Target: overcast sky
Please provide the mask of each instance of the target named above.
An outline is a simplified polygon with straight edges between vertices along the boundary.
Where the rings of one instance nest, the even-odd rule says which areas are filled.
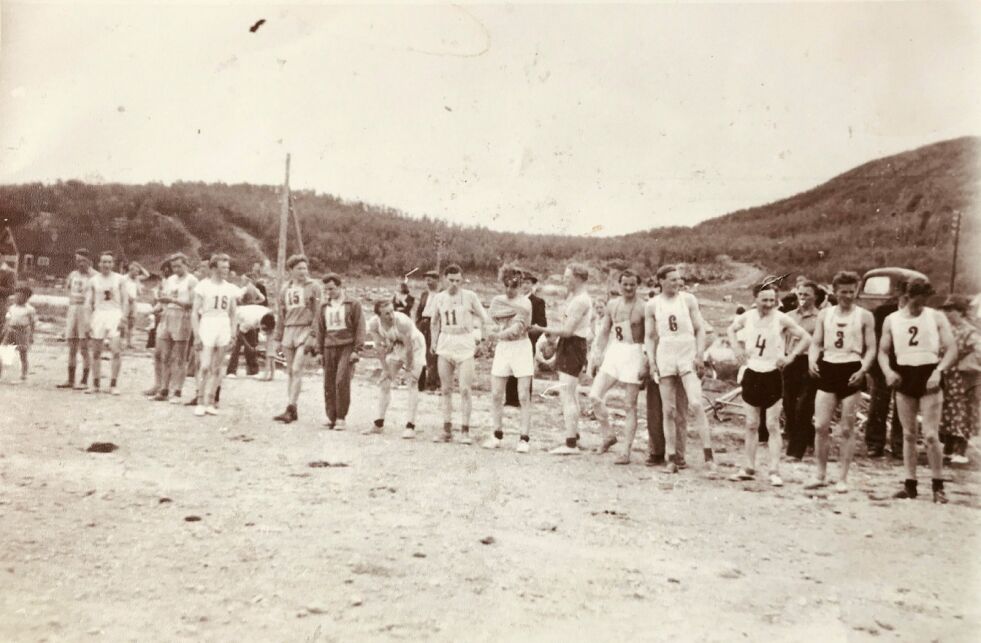
[[[794,194],[865,161],[936,141],[981,132],[981,4],[830,4],[758,5],[317,7],[313,6],[145,6],[3,2],[0,46],[0,183],[70,179],[133,182],[187,180],[268,183],[281,182],[285,152],[293,153],[292,185],[468,224],[543,232],[615,234],[662,225],[682,225]],[[252,34],[248,28],[261,17],[266,22]]]

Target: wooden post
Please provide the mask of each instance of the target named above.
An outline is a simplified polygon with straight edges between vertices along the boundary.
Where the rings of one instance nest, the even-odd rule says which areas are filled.
[[[289,185],[290,155],[287,153],[285,167],[285,178],[283,187],[279,233],[279,238],[277,260],[276,286],[274,303],[278,306],[278,298],[282,290],[285,274],[287,235],[288,221],[290,208],[289,199]],[[282,323],[281,319],[278,323]]]
[[[443,237],[441,232],[437,232],[436,237],[436,265],[435,269],[437,273],[441,274],[442,253],[443,247]]]
[[[303,242],[301,229],[297,214],[293,205],[293,200],[290,193],[289,198],[289,207],[291,216],[293,221],[297,239],[298,248],[300,254],[306,255]]]
[[[948,294],[954,294],[955,292],[956,271],[958,254],[959,237],[961,222],[961,213],[958,209],[954,214],[954,244],[949,289]]]

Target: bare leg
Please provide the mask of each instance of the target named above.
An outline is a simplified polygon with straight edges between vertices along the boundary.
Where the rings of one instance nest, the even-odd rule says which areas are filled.
[[[121,363],[122,339],[118,336],[110,340],[111,360],[111,379],[115,382],[118,378],[121,367]]]
[[[830,427],[834,411],[837,405],[837,398],[835,394],[820,390],[816,392],[815,403],[815,454],[817,463],[816,482],[823,483],[826,479],[826,472],[831,443],[830,434]]]
[[[438,367],[440,379],[441,391],[441,404],[442,406],[444,429],[452,424],[452,389],[454,381],[455,369],[454,363],[445,357],[438,356]]]
[[[416,417],[419,398],[419,393],[418,386],[408,386],[408,417],[407,422],[412,424],[414,426],[416,421]],[[415,381],[418,381],[419,377],[415,377]]]
[[[779,467],[783,448],[781,432],[779,429],[779,422],[782,409],[782,401],[778,400],[777,402],[766,410],[767,427],[775,427],[770,433],[769,443],[770,461],[770,475],[779,475]]]
[[[663,414],[663,431],[665,442],[665,455],[668,462],[677,462],[677,427],[679,413],[677,403],[677,388],[682,385],[677,376],[661,377],[659,385],[661,395]]]
[[[842,410],[840,438],[841,442],[840,449],[841,453],[840,466],[840,482],[847,483],[848,472],[853,458],[855,442],[855,432],[856,414],[861,395],[860,393],[855,393],[842,401]]]
[[[390,401],[391,397],[392,379],[387,368],[383,374],[382,378],[379,382],[379,395],[376,418],[384,421]]]
[[[626,413],[624,432],[625,441],[623,452],[616,461],[617,464],[629,464],[632,445],[636,432],[638,417],[638,408],[639,384],[624,384]]]
[[[756,407],[746,405],[745,410],[745,446],[746,466],[750,471],[755,470],[756,466],[756,456],[758,445],[758,434],[760,415],[760,410]]]
[[[92,388],[96,388],[96,383],[101,384],[100,378],[101,374],[101,354],[103,347],[103,341],[100,339],[93,339],[92,344],[92,357],[93,363],[91,372],[92,378]]]
[[[920,404],[920,399],[907,396],[897,391],[896,396],[896,409],[899,414],[903,430],[903,454],[908,480],[916,480],[917,456],[916,446],[917,432],[917,414]]]
[[[920,411],[922,415],[922,427],[932,478],[936,480],[942,477],[943,454],[938,435],[942,406],[942,394],[939,390],[923,396],[920,400]]]
[[[459,380],[461,400],[462,426],[469,427],[471,418],[472,408],[472,388],[475,372],[475,359],[471,358],[462,362],[459,366]]]
[[[686,394],[688,403],[687,410],[693,415],[695,427],[699,434],[706,460],[710,460],[712,447],[710,429],[707,417],[702,402],[702,390],[701,383],[696,373],[690,371],[680,378]]]
[[[559,375],[560,389],[559,389],[563,412],[563,417],[567,441],[576,439],[578,435],[578,430],[579,408],[576,397],[579,378],[562,372]]]
[[[616,437],[609,420],[609,412],[605,402],[606,395],[617,381],[610,375],[600,371],[595,378],[589,394],[594,413],[600,424],[602,435],[602,442],[599,452],[604,454],[616,441]]]
[[[531,402],[530,397],[532,376],[517,378],[518,386],[518,396],[520,408],[521,424],[521,435],[526,436],[530,435],[531,411]]]
[[[494,431],[501,431],[503,427],[503,406],[505,401],[507,377],[495,377],[491,377],[491,387],[492,385],[491,398],[492,423]]]
[[[200,350],[198,374],[196,378],[198,383],[197,402],[199,407],[206,406],[211,403],[211,372],[211,366],[213,359],[214,347],[205,346]]]

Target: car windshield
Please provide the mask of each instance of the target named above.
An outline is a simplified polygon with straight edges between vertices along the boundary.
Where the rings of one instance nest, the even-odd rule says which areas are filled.
[[[871,276],[865,280],[863,287],[862,294],[867,295],[881,296],[890,294],[891,278],[887,275]]]

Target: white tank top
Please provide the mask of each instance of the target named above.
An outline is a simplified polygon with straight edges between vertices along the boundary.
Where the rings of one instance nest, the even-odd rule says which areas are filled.
[[[67,279],[67,283],[69,291],[69,304],[74,305],[84,304],[85,299],[85,291],[93,274],[91,270],[87,275],[76,270],[71,273]]]
[[[640,343],[635,340],[633,326],[631,322],[639,305],[641,309],[641,319],[643,319],[643,303],[638,299],[635,300],[628,310],[624,299],[618,298],[614,306],[610,339],[614,342],[625,344],[636,344]],[[620,316],[626,310],[626,318],[616,322],[616,317]],[[641,320],[641,336],[642,334],[643,323]]]
[[[216,284],[210,278],[200,281],[194,291],[203,298],[200,310],[202,319],[228,317],[231,304],[235,301],[238,290],[237,286],[225,281]]]
[[[473,312],[471,307],[473,299],[477,299],[476,294],[468,290],[462,289],[452,296],[448,291],[442,291],[437,296],[434,313],[440,315],[440,333],[453,334],[466,334],[472,332],[474,325]]]
[[[889,315],[886,320],[890,325],[897,364],[907,366],[914,366],[938,363],[940,359],[940,343],[939,324],[936,318],[937,313],[933,308],[925,307],[919,316],[910,318],[906,310],[902,309]]]
[[[187,310],[193,302],[192,298],[199,281],[192,273],[185,273],[182,278],[175,274],[168,277],[164,282],[162,289],[163,296],[177,301],[176,302],[167,304],[165,308],[176,310]]]
[[[371,322],[371,326],[376,330],[383,340],[388,351],[396,350],[409,347],[403,347],[402,336],[399,329],[411,328],[411,333],[413,348],[414,349],[421,345],[424,347],[425,341],[424,335],[416,328],[409,317],[402,313],[395,312],[393,324],[387,328],[382,324],[380,318],[374,317]]]
[[[861,361],[864,350],[864,339],[859,308],[854,307],[847,316],[842,314],[838,306],[833,306],[826,311],[824,319],[823,358],[828,363],[845,363]]]
[[[93,292],[94,304],[94,310],[99,311],[109,310],[114,311],[121,311],[122,307],[122,299],[123,281],[122,276],[116,273],[111,273],[107,276],[102,275],[102,273],[96,273],[91,279],[90,283]]]
[[[745,312],[745,339],[746,349],[749,354],[748,367],[754,371],[760,373],[773,371],[777,369],[776,360],[785,353],[784,348],[784,339],[780,319],[785,314],[774,309],[766,319],[761,318],[759,313],[755,308]]]
[[[656,295],[649,305],[653,305],[656,328],[659,343],[674,344],[685,344],[695,341],[695,334],[690,309],[682,293],[678,293],[673,297],[669,298],[662,294]]]

